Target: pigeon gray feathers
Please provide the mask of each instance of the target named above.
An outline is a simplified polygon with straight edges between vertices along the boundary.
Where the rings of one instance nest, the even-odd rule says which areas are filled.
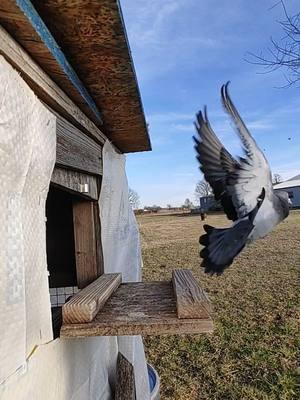
[[[208,225],[204,225],[205,234],[201,236],[199,241],[204,247],[199,254],[203,258],[202,265],[207,273],[221,275],[225,268],[230,266],[235,258],[247,244],[265,236],[279,223],[288,216],[290,203],[287,192],[273,190],[271,171],[268,162],[243,122],[228,93],[228,83],[221,88],[221,97],[224,108],[232,120],[243,146],[244,157],[234,158],[225,148],[214,132],[209,122],[206,108],[197,114],[195,125],[198,135],[194,138],[197,155],[201,170],[206,180],[211,186],[216,200],[220,201],[227,216],[233,223],[231,227],[223,229],[219,229]]]

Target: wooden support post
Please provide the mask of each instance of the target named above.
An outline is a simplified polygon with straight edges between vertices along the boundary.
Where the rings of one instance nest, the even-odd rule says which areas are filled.
[[[122,277],[120,273],[114,274],[104,274],[72,297],[69,301],[64,304],[62,313],[63,317],[63,322],[68,324],[91,322],[100,309],[101,309],[112,294],[119,286],[121,283]]]
[[[172,277],[173,287],[176,299],[177,310],[177,314],[178,318],[208,318],[211,311],[211,306],[207,297],[204,291],[199,285],[190,270],[179,269],[173,271]]]
[[[116,383],[115,400],[136,400],[135,378],[134,377],[134,368],[132,364],[119,352],[118,354],[117,365]]]
[[[78,288],[83,288],[92,282],[104,272],[101,239],[101,228],[100,223],[98,203],[90,201],[78,201],[73,204],[73,216],[74,228],[75,248],[77,279]]]

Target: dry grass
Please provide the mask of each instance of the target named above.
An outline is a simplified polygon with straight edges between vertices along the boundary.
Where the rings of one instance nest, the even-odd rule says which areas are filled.
[[[200,268],[198,237],[202,231],[202,223],[198,216],[138,216],[142,238],[145,280],[157,280],[170,279],[172,269],[181,267],[190,268],[207,292],[215,308],[215,333],[207,335],[155,337],[145,339],[146,348],[148,359],[157,369],[161,377],[161,400],[240,399],[285,400],[300,399],[300,212],[293,212],[271,235],[247,248],[221,278],[206,276]],[[207,223],[222,227],[228,223],[223,215],[208,216]]]

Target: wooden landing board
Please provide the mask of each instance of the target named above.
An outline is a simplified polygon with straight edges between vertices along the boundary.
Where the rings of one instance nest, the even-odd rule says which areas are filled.
[[[208,314],[205,318],[189,319],[178,319],[177,314],[176,301],[173,289],[172,282],[143,282],[139,283],[124,283],[118,289],[110,298],[102,309],[97,314],[92,322],[83,324],[63,324],[61,331],[60,337],[65,338],[70,338],[94,336],[135,335],[191,334],[209,332],[213,331],[213,323],[211,318]]]
[[[77,293],[67,302],[63,305],[62,310],[63,324],[84,323],[92,321],[95,316],[112,294],[120,285],[122,279],[120,273],[118,274],[104,274],[89,285]]]
[[[205,293],[203,289],[201,288],[190,270],[183,269],[173,270],[172,278],[173,286],[176,299],[177,308],[177,312],[178,318],[206,318],[212,311],[211,306]]]

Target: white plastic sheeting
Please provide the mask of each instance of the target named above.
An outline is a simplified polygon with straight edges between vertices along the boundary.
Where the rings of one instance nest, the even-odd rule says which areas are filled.
[[[38,100],[12,67],[0,56],[0,203],[1,207],[0,218],[0,352],[0,383],[25,363],[26,359],[35,346],[46,342],[52,339],[52,330],[46,258],[45,225],[45,203],[52,171],[54,166],[56,146],[55,129],[56,119]]]
[[[100,209],[102,240],[104,263],[105,272],[122,272],[122,276],[123,282],[134,281],[139,281],[141,277],[141,266],[142,264],[140,242],[138,228],[134,214],[128,199],[128,185],[125,170],[125,156],[116,153],[110,144],[106,142],[103,149],[103,175],[102,184],[99,202]],[[136,395],[138,400],[149,400],[150,398],[148,375],[142,340],[140,336],[123,336],[118,338],[119,351],[133,364],[135,373]]]
[[[95,338],[64,340],[58,339],[47,344],[39,346],[28,360],[26,373],[20,374],[16,374],[10,378],[8,382],[0,388],[0,396],[1,400],[111,400],[112,396],[111,385],[109,379],[115,376],[115,368],[117,360],[117,350],[116,341],[108,337],[99,337]]]
[[[102,337],[52,341],[52,333],[46,257],[45,222],[45,203],[51,175],[55,160],[56,142],[55,117],[43,106],[10,64],[0,57],[0,266],[0,387],[0,400],[111,400],[118,351],[122,352],[135,367],[137,400],[150,400],[147,369],[141,337]],[[111,146],[106,142],[103,156],[104,168],[103,183],[100,201],[105,272],[122,272],[124,281],[137,281],[140,277],[141,261],[139,237],[134,215],[128,203],[128,190],[125,172],[125,157],[115,153]]]

